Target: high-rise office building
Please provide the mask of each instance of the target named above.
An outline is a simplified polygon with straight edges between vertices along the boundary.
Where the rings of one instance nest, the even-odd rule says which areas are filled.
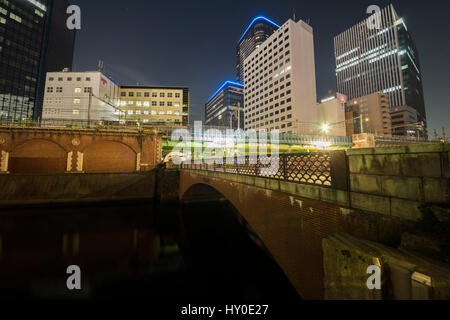
[[[243,83],[244,79],[244,60],[269,37],[280,27],[279,25],[267,18],[262,16],[258,16],[253,20],[244,32],[238,42],[237,47],[237,53],[236,78],[239,83]]]
[[[393,134],[408,135],[426,135],[426,117],[421,73],[418,53],[404,20],[398,16],[393,6],[389,5],[381,10],[381,12],[357,24],[334,38],[337,84],[338,91],[348,96],[349,100],[378,92],[386,93],[389,97],[391,111],[402,109],[414,110],[415,116],[403,117],[404,122],[392,127]],[[378,17],[379,25],[374,18]]]
[[[243,85],[239,83],[231,81],[225,81],[215,92],[210,98],[205,105],[205,124],[211,126],[221,126],[236,129],[244,129],[244,124]]]
[[[120,109],[124,114],[123,119],[128,122],[138,122],[145,125],[150,124],[185,126],[189,125],[189,89],[186,87],[170,87],[136,86],[121,86]]]
[[[286,22],[262,44],[244,60],[244,95],[245,129],[279,129],[281,133],[312,134],[318,129],[317,119],[315,67],[313,29],[309,25],[302,21],[295,22],[291,19]]]
[[[44,93],[46,72],[60,70],[72,67],[75,32],[67,28],[66,23],[67,16],[66,11],[69,4],[67,0],[0,0],[0,119],[22,120],[32,118],[36,119],[40,118],[42,110],[42,104]]]

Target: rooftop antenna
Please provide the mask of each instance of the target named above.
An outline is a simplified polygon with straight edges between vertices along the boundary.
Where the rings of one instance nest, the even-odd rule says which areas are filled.
[[[296,15],[295,8],[293,8],[293,19],[295,23],[296,21]]]
[[[101,73],[102,71],[104,66],[104,62],[101,60],[99,60],[98,64],[98,68]]]

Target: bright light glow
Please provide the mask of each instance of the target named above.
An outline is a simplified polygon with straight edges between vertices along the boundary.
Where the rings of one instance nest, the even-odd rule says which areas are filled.
[[[335,99],[335,96],[331,96],[333,97],[324,98],[326,99],[321,100],[321,103],[324,103]]]
[[[321,130],[325,133],[327,134],[329,132],[330,128],[331,127],[327,124],[323,124],[321,127]]]
[[[227,86],[233,85],[236,86],[243,88],[244,86],[243,84],[229,80],[227,80],[219,87],[209,99],[207,102],[208,103],[223,89]]]
[[[263,20],[268,22],[277,28],[280,28],[280,26],[274,22],[267,18],[263,16],[258,16],[253,20],[244,32],[238,42],[239,43],[245,36],[251,27],[259,20]]]

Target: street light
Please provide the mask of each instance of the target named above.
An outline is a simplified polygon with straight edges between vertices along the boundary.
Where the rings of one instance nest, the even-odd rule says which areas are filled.
[[[329,130],[330,130],[330,126],[327,124],[323,124],[321,127],[322,132],[325,132],[323,133],[328,134]]]

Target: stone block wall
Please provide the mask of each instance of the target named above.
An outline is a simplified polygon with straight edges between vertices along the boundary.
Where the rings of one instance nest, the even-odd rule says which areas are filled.
[[[357,149],[347,151],[349,171],[350,193],[350,201],[351,207],[415,221],[421,218],[419,207],[426,203],[445,203],[449,201],[449,189],[450,167],[449,160],[450,144],[424,144],[420,145],[379,148]]]
[[[450,296],[450,267],[437,261],[418,255],[412,251],[394,249],[375,242],[359,239],[344,233],[335,233],[322,240],[323,256],[325,298],[333,300],[339,299],[362,300],[378,300],[382,299],[397,300],[448,300]],[[368,267],[377,266],[380,271],[380,288],[369,288],[368,283],[369,278]]]

